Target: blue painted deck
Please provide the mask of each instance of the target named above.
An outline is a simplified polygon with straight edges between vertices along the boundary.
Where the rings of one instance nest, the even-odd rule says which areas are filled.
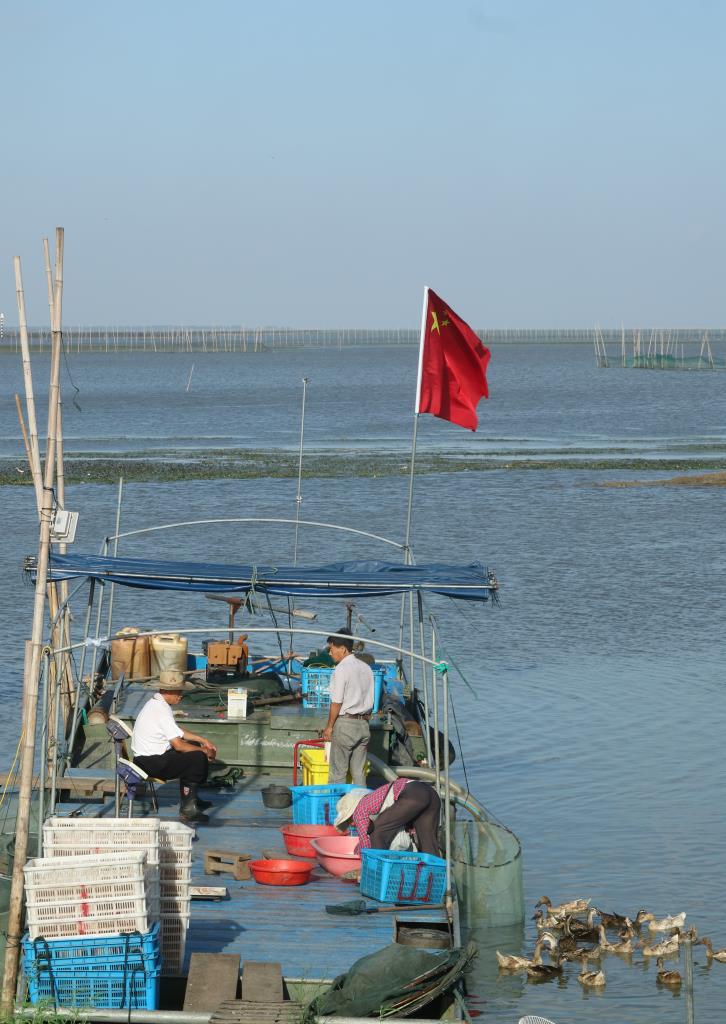
[[[327,915],[324,906],[361,897],[357,885],[338,880],[320,868],[314,869],[312,881],[305,886],[275,887],[260,885],[253,880],[238,883],[231,875],[204,875],[204,851],[215,848],[252,854],[255,860],[267,849],[285,850],[279,827],[292,822],[290,810],[270,810],[263,805],[260,790],[272,782],[290,782],[288,778],[266,775],[240,778],[234,791],[203,790],[204,797],[214,801],[209,824],[198,827],[193,850],[192,885],[227,886],[229,899],[222,901],[192,900],[191,921],[187,944],[187,962],[192,951],[238,953],[243,960],[280,961],[284,976],[308,979],[332,978],[348,969],[355,960],[392,942],[395,913],[351,917]],[[59,804],[58,814],[79,813],[83,816],[113,816],[113,799],[105,803]],[[171,782],[158,790],[161,818],[176,818],[178,807],[178,783]],[[152,813],[148,801],[137,801],[134,806],[135,816]],[[415,909],[408,914],[440,920],[441,912]]]

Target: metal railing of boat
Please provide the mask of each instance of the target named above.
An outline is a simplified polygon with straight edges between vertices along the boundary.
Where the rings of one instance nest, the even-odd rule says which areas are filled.
[[[119,1009],[85,1009],[81,1010],[49,1007],[46,1012],[36,1006],[15,1009],[14,1017],[19,1020],[31,1020],[37,1023],[44,1020],[67,1019],[77,1022],[79,1018],[99,1024],[177,1024],[208,1024],[213,1013],[187,1011]],[[371,1017],[363,1017],[335,1016],[315,1016],[311,1019],[317,1024],[370,1024]],[[416,1018],[408,1017],[408,1024],[441,1024],[441,1018]]]
[[[123,538],[172,529],[201,525],[253,523],[258,524],[276,524],[295,525],[322,528],[351,533],[396,547],[401,550],[405,549],[406,545],[382,536],[354,528],[318,521],[310,521],[271,517],[233,517],[183,521],[116,533],[105,538],[102,546],[104,555],[108,553],[108,545]]]
[[[409,498],[407,537],[405,542],[395,541],[384,536],[334,523],[277,517],[224,517],[209,519],[182,521],[127,531],[120,531],[123,483],[121,478],[118,489],[115,533],[105,537],[100,549],[103,556],[108,555],[110,546],[115,557],[118,553],[119,539],[162,531],[197,526],[237,524],[273,524],[295,526],[295,564],[297,564],[297,541],[298,531],[301,526],[342,532],[372,540],[391,546],[403,553],[405,564],[415,565],[413,549],[409,541],[411,510],[411,492]],[[403,645],[406,598],[402,596],[399,621],[399,646]],[[112,582],[110,586],[107,632],[111,634],[115,586]],[[414,624],[413,597],[408,595],[409,625],[412,647]],[[428,727],[425,733],[427,759],[432,760]],[[420,630],[423,637],[421,596],[419,595],[418,607]],[[429,710],[427,690],[424,686],[424,706],[427,723]],[[97,634],[99,633],[103,595],[98,609]],[[297,510],[300,506],[300,475],[298,475],[298,487]],[[410,671],[412,678],[414,673],[414,661],[410,660]],[[304,402],[303,398],[303,419],[304,415]]]

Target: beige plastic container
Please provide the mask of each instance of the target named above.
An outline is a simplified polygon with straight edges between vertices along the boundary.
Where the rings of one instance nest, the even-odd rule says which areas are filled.
[[[163,671],[172,671],[185,672],[187,668],[188,639],[177,634],[162,634],[150,637],[150,666],[152,675],[157,675]]]
[[[247,717],[247,703],[248,691],[244,688],[236,688],[227,690],[228,704],[227,715],[228,719],[243,719]]]
[[[127,680],[148,678],[150,674],[150,659],[149,636],[138,636],[139,630],[130,626],[118,632],[124,636],[111,641],[111,671],[113,680],[117,680],[123,671]]]

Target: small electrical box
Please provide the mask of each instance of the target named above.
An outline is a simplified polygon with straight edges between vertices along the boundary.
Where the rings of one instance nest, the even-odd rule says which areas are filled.
[[[57,543],[64,543],[68,544],[74,541],[79,516],[79,512],[73,512],[58,508],[55,511],[51,526],[50,541]]]

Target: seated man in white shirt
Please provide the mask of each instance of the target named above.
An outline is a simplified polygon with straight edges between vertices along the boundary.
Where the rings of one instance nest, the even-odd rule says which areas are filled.
[[[322,733],[323,739],[331,742],[329,774],[330,784],[345,783],[349,771],[354,785],[366,787],[365,769],[370,733],[369,723],[374,703],[374,677],[370,666],[353,655],[353,639],[347,635],[334,635],[329,638],[330,654],[336,665],[331,679],[329,719]]]
[[[182,673],[174,671],[160,672],[159,691],[146,702],[136,719],[131,739],[134,762],[149,775],[166,780],[180,778],[180,816],[187,822],[199,824],[209,822],[209,817],[202,812],[212,803],[198,798],[198,786],[206,782],[209,762],[217,755],[216,747],[203,737],[181,728],[173,718],[172,707],[181,702],[183,691],[194,688],[185,682]]]

